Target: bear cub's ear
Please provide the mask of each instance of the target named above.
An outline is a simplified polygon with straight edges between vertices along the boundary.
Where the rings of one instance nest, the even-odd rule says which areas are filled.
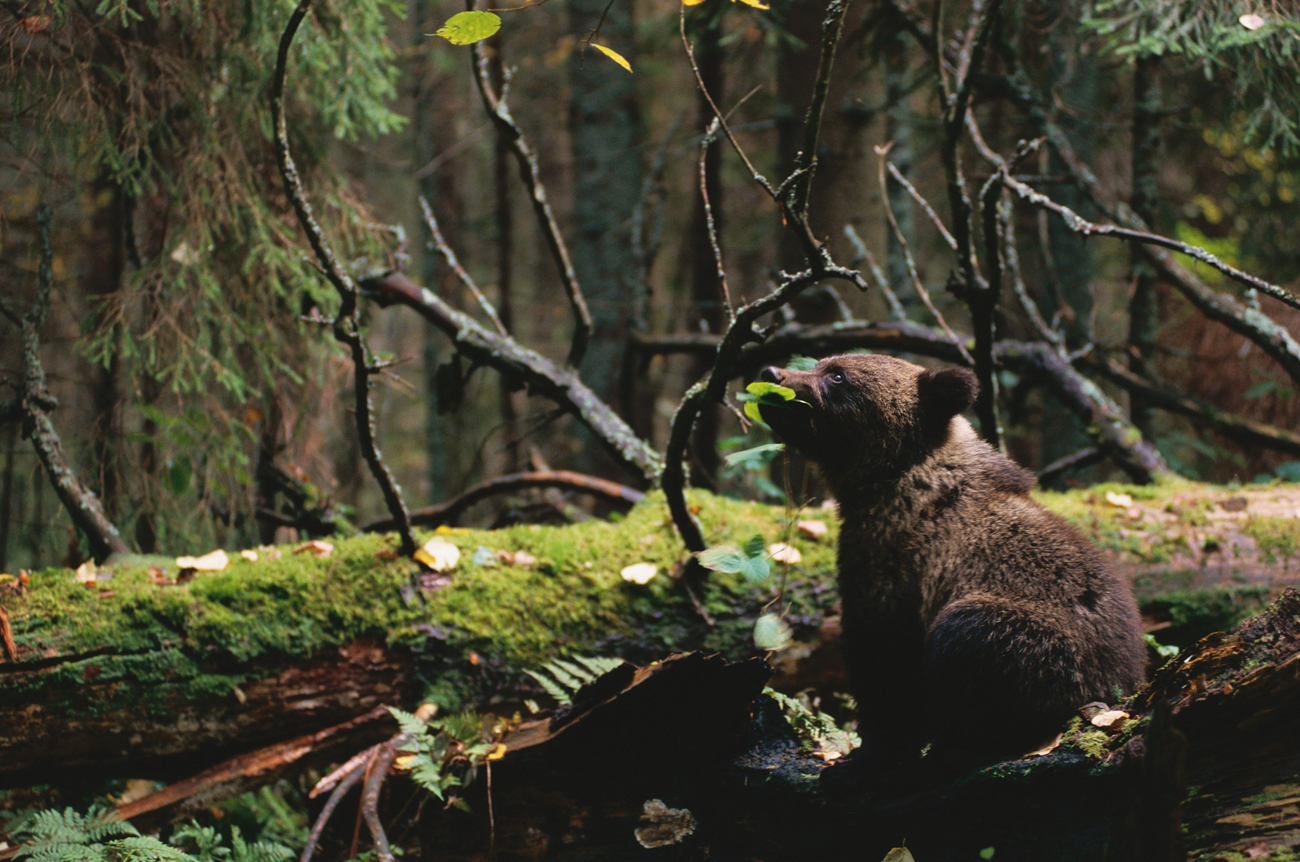
[[[918,397],[923,414],[935,421],[945,423],[953,417],[969,408],[975,401],[979,391],[978,379],[968,368],[950,368],[941,370],[928,370],[921,373],[918,379]]]

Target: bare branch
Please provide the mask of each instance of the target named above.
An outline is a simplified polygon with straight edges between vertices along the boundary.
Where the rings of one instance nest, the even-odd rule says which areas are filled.
[[[799,176],[790,191],[791,203],[790,207],[806,223],[811,181],[816,168],[818,143],[822,118],[829,90],[831,72],[849,0],[830,0],[822,27],[822,41],[817,72],[806,118],[802,148],[798,156],[793,176]]]
[[[432,291],[415,284],[400,272],[392,272],[363,283],[366,288],[414,309],[445,333],[469,360],[496,369],[509,381],[525,385],[534,393],[548,398],[583,422],[623,466],[648,484],[658,483],[663,463],[656,452],[646,443],[606,404],[584,384],[571,366],[560,367],[547,358],[510,338],[491,331],[467,315],[454,309]]]
[[[429,228],[434,245],[446,264],[457,276],[461,282],[472,294],[501,335],[506,335],[507,331],[490,300],[482,293],[473,279],[460,263],[454,251],[446,241],[441,231],[435,216],[426,198],[421,194],[419,201],[426,224]]]
[[[635,504],[645,497],[644,492],[609,480],[565,470],[514,473],[496,477],[473,486],[452,500],[410,512],[412,523],[426,528],[455,523],[468,508],[476,503],[494,496],[528,488],[552,487],[592,494],[617,503]],[[366,524],[362,529],[366,532],[381,532],[393,529],[391,518]]]
[[[37,291],[33,305],[21,319],[23,375],[16,402],[22,422],[22,435],[30,439],[58,497],[77,528],[86,538],[95,559],[101,561],[113,553],[127,553],[129,549],[115,526],[108,518],[97,496],[84,486],[66,459],[60,438],[47,413],[57,405],[46,389],[45,376],[39,353],[39,332],[47,316],[53,281],[53,250],[50,237],[51,210],[41,203],[37,215],[40,250]]]
[[[847,265],[852,269],[859,269],[861,264],[866,265],[876,283],[876,287],[883,293],[890,310],[891,320],[904,320],[907,316],[906,311],[889,283],[888,279],[868,249],[864,241],[851,224],[845,223],[844,234],[854,248],[855,258]]]
[[[1202,250],[1147,232],[1146,225],[1124,204],[1112,204],[1108,207],[1102,198],[1096,178],[1076,159],[1062,158],[1100,207],[1117,220],[1135,227],[1093,224],[1005,173],[1008,186],[1024,199],[1042,209],[1056,213],[1073,230],[1085,235],[1107,235],[1139,241],[1138,249],[1175,287],[1205,315],[1254,342],[1281,366],[1295,381],[1300,382],[1300,344],[1291,333],[1261,312],[1211,288],[1174,258],[1167,249],[1190,255],[1213,265],[1209,258],[1218,259]],[[1052,136],[1053,145],[1060,149],[1057,139]]]
[[[966,364],[973,365],[974,361],[964,344],[950,327],[930,296],[921,279],[907,239],[900,227],[890,205],[886,185],[885,166],[889,145],[875,147],[879,158],[878,175],[886,216],[904,257],[905,262],[915,290],[927,309],[958,350]]]
[[[294,37],[310,6],[311,0],[300,0],[280,39],[270,95],[277,163],[289,200],[323,271],[340,296],[341,306],[333,324],[334,338],[348,348],[353,362],[356,420],[360,447],[369,467],[396,522],[400,538],[400,553],[408,557],[417,550],[400,489],[378,450],[370,398],[370,377],[373,373],[368,348],[361,334],[358,319],[358,292],[356,284],[341,268],[320,227],[304,194],[300,177],[290,151],[283,101],[283,93],[288,55]]]
[[[515,155],[522,180],[529,193],[535,216],[558,270],[568,298],[574,322],[574,331],[566,364],[576,368],[585,354],[593,327],[593,320],[571,261],[567,247],[549,204],[536,156],[512,116],[507,105],[508,71],[504,71],[505,82],[500,95],[495,91],[488,62],[481,45],[476,43],[471,48],[476,84],[487,112]]]
[[[957,242],[948,229],[928,202],[892,162],[887,162],[886,166],[890,175],[906,189],[911,197],[919,204],[935,226],[951,249],[957,251]]]
[[[1184,393],[1175,392],[1146,380],[1114,360],[1104,362],[1093,360],[1086,363],[1088,368],[1094,370],[1135,395],[1164,410],[1191,418],[1195,422],[1243,445],[1257,446],[1300,456],[1300,434],[1267,424],[1224,413],[1208,403]]]
[[[728,322],[734,322],[735,312],[731,299],[721,250],[719,246],[717,231],[712,208],[708,193],[707,175],[706,171],[709,149],[715,141],[720,121],[715,117],[702,139],[699,161],[698,176],[699,187],[706,221],[706,231],[715,263],[722,302],[726,311]]]

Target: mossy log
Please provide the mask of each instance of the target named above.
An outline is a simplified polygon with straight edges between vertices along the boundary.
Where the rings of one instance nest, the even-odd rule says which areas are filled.
[[[701,596],[688,596],[672,577],[683,556],[660,496],[638,507],[620,522],[595,521],[561,528],[525,525],[501,531],[439,530],[461,553],[455,570],[437,576],[394,554],[392,537],[366,536],[339,542],[327,556],[316,556],[320,545],[259,551],[255,561],[235,553],[224,571],[185,574],[172,559],[123,559],[79,580],[70,570],[49,570],[0,582],[0,598],[16,655],[0,645],[0,787],[63,783],[99,777],[182,778],[254,749],[324,730],[387,704],[410,707],[423,698],[446,710],[473,708],[521,709],[524,698],[544,696],[524,671],[566,654],[617,656],[644,664],[676,651],[702,648],[740,658],[754,652],[749,633],[768,595],[734,574],[712,578]],[[791,621],[809,632],[832,610],[833,591],[825,588],[835,551],[832,538],[789,538],[803,550],[807,579],[787,591]],[[776,538],[786,534],[784,510],[699,495],[701,515],[713,537],[742,541],[757,533]],[[650,562],[659,572],[644,586],[620,577],[623,567]]]

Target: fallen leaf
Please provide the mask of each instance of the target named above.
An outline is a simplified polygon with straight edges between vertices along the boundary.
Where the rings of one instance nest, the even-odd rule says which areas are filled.
[[[256,562],[260,559],[257,551],[245,549],[240,551],[241,557],[250,562]]]
[[[98,572],[93,561],[86,561],[77,568],[74,573],[77,582],[83,584],[93,584],[97,579]]]
[[[1063,734],[1058,734],[1052,740],[1040,749],[1030,752],[1025,755],[1027,757],[1047,755],[1053,751],[1059,746],[1063,739]]]
[[[657,567],[649,563],[638,563],[626,567],[621,570],[620,574],[623,579],[630,582],[638,584],[646,584],[657,575]]]
[[[507,746],[503,743],[497,743],[493,749],[485,756],[488,761],[498,760],[504,757],[507,752]]]
[[[178,568],[200,571],[221,571],[228,567],[229,559],[224,550],[218,549],[199,557],[187,556],[175,558]]]
[[[1248,30],[1255,30],[1261,28],[1266,22],[1262,16],[1255,14],[1245,14],[1239,17],[1239,23]]]
[[[1117,731],[1122,729],[1127,723],[1130,717],[1127,713],[1119,710],[1108,710],[1099,713],[1090,719],[1090,723],[1099,728],[1108,729]]]
[[[414,558],[435,572],[442,573],[454,569],[460,557],[460,550],[453,544],[440,536],[436,536],[415,552]]]
[[[326,558],[330,556],[334,549],[334,544],[321,540],[311,540],[301,544],[293,549],[293,553],[308,553],[318,558]]]
[[[797,523],[797,528],[800,533],[807,537],[815,539],[823,537],[828,533],[829,529],[826,523],[820,520],[802,520]]]
[[[537,564],[537,559],[527,552],[522,550],[513,552],[507,551],[497,551],[495,555],[496,559],[505,565],[510,565],[520,567],[531,567]]]
[[[890,850],[884,858],[883,862],[914,862],[914,857],[906,847],[898,847]]]
[[[1118,508],[1129,508],[1133,506],[1133,501],[1131,495],[1116,493],[1108,490],[1105,494],[1105,499],[1107,503]]]
[[[772,559],[778,562],[790,565],[796,564],[801,562],[802,556],[799,550],[783,543],[778,543],[768,546],[767,550]]]

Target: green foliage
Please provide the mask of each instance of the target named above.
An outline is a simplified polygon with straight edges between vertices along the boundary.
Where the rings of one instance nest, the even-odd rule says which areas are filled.
[[[559,703],[565,705],[571,704],[571,696],[584,685],[593,681],[600,676],[613,670],[624,663],[621,659],[596,657],[575,656],[572,661],[554,659],[543,667],[551,676],[529,669],[525,671],[532,677]]]
[[[770,575],[769,555],[761,535],[753,535],[743,548],[735,543],[727,542],[710,547],[696,555],[701,565],[708,569],[715,571],[740,574],[748,581],[755,584],[764,582]]]
[[[449,792],[470,780],[477,765],[483,763],[494,747],[482,734],[482,719],[474,713],[462,713],[426,722],[415,715],[390,706],[390,712],[398,722],[403,733],[411,737],[411,741],[403,746],[403,750],[414,752],[406,764],[414,781],[444,802],[448,801]]]
[[[64,201],[80,232],[55,233],[59,259],[77,261],[87,224],[125,221],[127,263],[117,288],[101,292],[74,348],[93,364],[114,370],[125,390],[169,415],[203,415],[207,423],[195,453],[169,427],[147,428],[148,417],[125,416],[125,426],[157,438],[156,464],[168,465],[159,476],[131,474],[121,483],[153,513],[162,546],[215,539],[214,510],[225,513],[227,523],[252,510],[246,453],[259,421],[251,405],[279,391],[288,405],[314,397],[304,380],[326,380],[312,365],[323,360],[318,329],[300,319],[306,307],[330,316],[337,302],[311,263],[276,182],[265,89],[292,1],[238,4],[109,0],[84,6],[54,0],[41,7],[49,28],[30,39],[9,39],[0,50],[9,74],[1,103],[12,120],[0,134],[0,149],[27,167],[45,197]],[[388,107],[397,94],[398,59],[387,38],[391,17],[405,12],[400,0],[345,1],[317,8],[293,46],[287,107],[291,134],[318,140],[323,129],[349,141],[399,130],[405,120]],[[387,229],[368,224],[364,207],[341,191],[317,215],[342,257],[388,259],[392,239]],[[309,190],[323,178],[314,149],[294,141]],[[346,188],[336,177],[327,177],[326,188]],[[96,258],[89,266],[111,266]]]
[[[761,615],[756,622],[753,631],[753,639],[755,646],[762,650],[775,651],[783,649],[789,646],[792,640],[792,633],[789,625],[778,613],[768,612]]]
[[[1264,148],[1273,147],[1290,154],[1300,154],[1300,83],[1294,74],[1300,59],[1300,16],[1278,3],[1264,8],[1266,15],[1242,15],[1238,4],[1208,4],[1194,0],[1096,0],[1092,14],[1083,17],[1084,28],[1108,37],[1107,47],[1118,55],[1145,56],[1177,55],[1204,68],[1206,76],[1222,75],[1232,88],[1236,105],[1247,100],[1258,107],[1243,120],[1242,137]]]
[[[238,827],[232,828],[231,847],[223,847],[221,835],[213,828],[191,824],[179,827],[172,836],[172,847],[151,836],[142,836],[132,824],[118,819],[112,809],[94,805],[85,815],[73,809],[29,811],[19,815],[5,830],[24,844],[15,857],[40,862],[284,862],[295,855],[291,849],[268,842],[247,843],[243,840]],[[193,852],[186,852],[185,846],[193,848]]]
[[[839,726],[833,717],[823,712],[805,694],[794,698],[770,688],[765,688],[764,693],[777,702],[804,750],[833,754],[837,757],[846,755],[862,743],[856,731]]]

